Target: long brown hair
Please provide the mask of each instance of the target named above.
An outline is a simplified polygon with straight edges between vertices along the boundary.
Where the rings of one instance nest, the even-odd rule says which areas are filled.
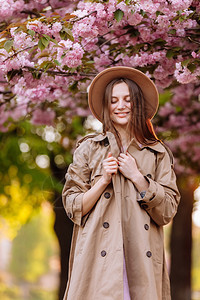
[[[103,123],[103,132],[110,131],[115,135],[118,144],[121,149],[122,146],[120,136],[113,123],[110,117],[109,109],[110,107],[112,97],[112,93],[114,85],[124,82],[128,85],[130,95],[131,107],[131,116],[129,122],[127,126],[127,130],[129,131],[130,137],[130,141],[133,137],[140,143],[146,145],[151,145],[157,143],[158,139],[154,131],[153,126],[150,119],[146,118],[145,100],[142,92],[140,88],[136,83],[129,79],[123,78],[118,78],[120,79],[115,79],[110,82],[106,87],[104,96],[103,105],[102,117]]]

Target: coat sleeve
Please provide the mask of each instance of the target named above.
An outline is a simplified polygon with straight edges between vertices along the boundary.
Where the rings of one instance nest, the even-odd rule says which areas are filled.
[[[149,187],[146,192],[144,197],[138,200],[142,208],[144,208],[154,221],[156,223],[160,226],[164,225],[170,222],[176,213],[178,205],[180,200],[180,195],[176,183],[176,178],[172,162],[168,152],[166,151],[162,153],[158,153],[157,158],[157,163],[155,180],[152,179],[145,176],[146,180],[149,182]]]
[[[90,170],[88,164],[89,141],[85,141],[79,145],[79,146],[75,151],[73,157],[73,163],[69,167],[65,177],[66,181],[63,189],[62,196],[63,204],[66,211],[68,217],[76,224],[80,226],[84,226],[84,221],[87,217],[87,213],[83,218],[82,213],[82,200],[84,193],[88,191],[91,187],[90,182]]]

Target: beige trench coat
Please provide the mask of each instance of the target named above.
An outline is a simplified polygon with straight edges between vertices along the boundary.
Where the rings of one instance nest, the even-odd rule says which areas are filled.
[[[108,185],[106,189],[91,211],[86,215],[82,217],[82,195],[95,184],[102,175],[102,162],[107,156],[110,151],[114,157],[118,157],[120,152],[113,134],[107,131],[107,135],[100,134],[95,136],[88,136],[81,140],[74,154],[73,164],[71,164],[66,175],[66,181],[63,191],[63,201],[68,217],[75,223],[71,248],[69,278],[64,300],[123,300],[123,254],[124,252],[131,300],[171,300],[169,281],[164,257],[163,234],[163,226],[172,220],[176,213],[179,200],[179,193],[177,189],[172,160],[167,150],[160,142],[153,146],[140,146],[133,139],[128,148],[128,152],[135,158],[140,171],[150,183],[149,187],[143,199],[135,188],[132,182],[119,173],[113,176],[112,183]]]

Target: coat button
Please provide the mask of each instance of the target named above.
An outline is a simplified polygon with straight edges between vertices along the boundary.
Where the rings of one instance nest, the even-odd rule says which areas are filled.
[[[108,138],[107,137],[104,141],[104,145],[106,148],[109,144]]]
[[[108,199],[110,198],[110,193],[109,192],[105,192],[104,195],[105,198]]]
[[[108,227],[109,229],[109,223],[108,222],[104,222],[103,225],[103,227],[107,229]]]
[[[152,255],[151,251],[147,251],[146,254],[146,256],[150,258]]]
[[[149,230],[149,225],[147,224],[144,225],[145,230]]]
[[[68,218],[72,219],[70,218],[72,218],[72,214],[70,212],[67,214]]]
[[[149,178],[152,178],[152,175],[150,174],[145,175]]]
[[[142,206],[145,210],[146,208],[147,210],[148,206],[147,204],[143,204]]]
[[[101,256],[104,257],[106,256],[106,251],[104,250],[102,251],[101,252]]]

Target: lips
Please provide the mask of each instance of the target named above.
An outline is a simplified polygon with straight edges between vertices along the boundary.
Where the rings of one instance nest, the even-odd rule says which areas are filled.
[[[130,112],[121,112],[117,113],[115,112],[114,114],[121,118],[126,117],[128,115],[129,115]]]

